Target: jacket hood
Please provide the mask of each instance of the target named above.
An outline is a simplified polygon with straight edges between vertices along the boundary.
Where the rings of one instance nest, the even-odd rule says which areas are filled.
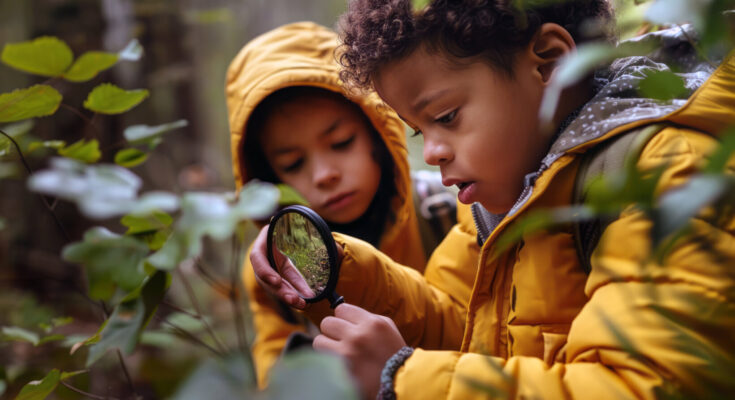
[[[374,92],[366,95],[349,93],[344,89],[338,77],[339,67],[334,54],[338,41],[336,33],[322,26],[307,21],[283,26],[260,35],[244,46],[231,63],[227,72],[225,89],[230,130],[232,163],[236,186],[238,190],[252,178],[246,169],[242,149],[249,119],[256,106],[268,96],[278,90],[295,86],[312,86],[340,93],[359,106],[379,133],[391,155],[395,166],[394,170],[396,195],[390,203],[396,218],[395,224],[386,227],[381,242],[393,238],[399,231],[398,227],[409,222],[415,224],[415,214],[412,206],[410,176],[405,139],[405,129],[403,123],[393,111],[383,103]]]
[[[633,56],[619,59],[595,73],[597,88],[596,95],[571,116],[567,118],[568,125],[561,129],[537,171],[526,176],[525,190],[507,215],[513,216],[532,196],[534,179],[565,154],[583,153],[598,143],[619,134],[643,125],[661,122],[669,122],[718,136],[726,127],[735,126],[735,53],[729,54],[717,68],[699,58],[689,38],[697,36],[689,25],[643,35],[633,40],[652,42],[657,50],[646,56]],[[641,81],[652,72],[674,70],[682,80],[686,91],[676,98],[664,101],[641,97],[638,91]],[[478,240],[483,242],[506,215],[493,215],[476,203],[473,208],[479,234]]]

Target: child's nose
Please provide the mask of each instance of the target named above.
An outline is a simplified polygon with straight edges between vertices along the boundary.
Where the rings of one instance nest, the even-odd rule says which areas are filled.
[[[443,164],[452,159],[452,154],[451,147],[447,144],[443,142],[429,139],[424,135],[424,142],[423,153],[424,161],[428,164],[438,166]]]
[[[331,163],[323,162],[317,164],[314,169],[313,178],[315,185],[322,187],[328,186],[333,184],[338,181],[339,181],[341,173],[338,167]]]

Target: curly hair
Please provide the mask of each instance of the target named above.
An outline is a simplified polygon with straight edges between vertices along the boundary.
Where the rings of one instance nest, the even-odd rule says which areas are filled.
[[[613,12],[608,0],[531,0],[521,8],[519,0],[435,0],[422,10],[414,12],[410,0],[354,0],[350,4],[347,12],[341,17],[339,25],[342,44],[339,49],[338,60],[343,68],[339,76],[348,87],[366,89],[370,87],[377,71],[386,64],[406,56],[421,46],[432,52],[445,52],[454,57],[455,61],[479,56],[509,76],[513,76],[513,63],[517,52],[529,43],[540,26],[545,23],[557,23],[566,29],[577,43],[593,40],[614,41],[615,37],[612,28]]]

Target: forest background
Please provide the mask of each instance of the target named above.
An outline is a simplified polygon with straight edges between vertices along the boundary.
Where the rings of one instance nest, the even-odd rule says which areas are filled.
[[[0,398],[41,399],[115,398],[165,398],[188,399],[244,397],[287,398],[308,393],[311,398],[354,398],[354,391],[338,359],[304,353],[285,362],[268,392],[255,392],[248,345],[254,334],[238,277],[243,255],[256,230],[250,220],[267,214],[278,201],[279,189],[253,185],[235,197],[224,94],[225,69],[238,50],[254,36],[288,22],[309,20],[332,27],[345,8],[345,0],[0,0],[0,46],[4,47],[0,73],[0,252]],[[660,24],[694,22],[702,34],[700,48],[704,57],[731,45],[732,35],[724,21],[731,17],[732,1],[622,0],[618,2],[619,26],[624,38]],[[568,77],[582,76],[617,53],[605,48],[587,48],[565,66]],[[733,182],[723,177],[705,196],[701,190],[689,194],[698,208],[733,196]],[[680,90],[681,83],[668,74],[648,78],[648,93],[664,99]],[[409,141],[412,169],[423,169],[420,137]],[[735,146],[726,134],[717,160],[727,160]],[[548,215],[532,216],[525,228],[550,223]],[[59,51],[71,59],[42,61]],[[624,184],[652,186],[628,176]],[[683,227],[683,223],[669,228],[663,236]]]

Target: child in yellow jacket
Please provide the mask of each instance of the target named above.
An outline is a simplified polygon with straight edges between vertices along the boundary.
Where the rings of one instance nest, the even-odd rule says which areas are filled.
[[[679,187],[697,173],[717,144],[717,135],[735,123],[735,56],[729,55],[716,69],[697,61],[685,28],[653,33],[647,39],[660,41],[659,49],[648,56],[621,59],[563,92],[553,121],[554,131],[547,135],[538,122],[541,101],[562,57],[575,51],[576,45],[585,40],[583,27],[603,26],[612,16],[606,0],[581,0],[521,6],[512,1],[434,0],[420,12],[412,12],[410,0],[355,0],[342,20],[344,80],[373,89],[410,125],[424,134],[424,159],[440,167],[445,185],[458,185],[460,201],[471,204],[482,249],[476,264],[465,264],[477,271],[465,319],[451,317],[457,310],[447,306],[451,294],[392,261],[361,240],[334,234],[344,254],[337,290],[348,304],[337,307],[334,317],[323,318],[314,347],[344,355],[365,397],[404,398],[424,397],[462,399],[495,395],[510,398],[712,398],[734,393],[735,332],[735,221],[718,221],[701,214],[691,219],[693,232],[715,238],[709,252],[690,240],[679,240],[662,264],[650,255],[650,222],[641,210],[628,206],[604,229],[588,274],[582,269],[570,228],[562,227],[525,234],[510,250],[500,251],[498,240],[515,221],[534,210],[569,205],[583,153],[628,131],[659,122],[665,126],[642,147],[636,166],[642,171],[663,170],[655,191],[658,195]],[[648,72],[670,70],[672,60],[689,90],[684,96],[664,102],[640,97],[636,88]],[[253,267],[270,292],[287,299],[290,289],[263,263],[263,234],[254,243]],[[423,344],[443,335],[462,335],[460,351],[428,350]],[[303,301],[293,297],[290,304],[303,309]],[[361,284],[370,276],[370,288]],[[458,258],[456,268],[466,261]]]
[[[374,93],[348,97],[338,78],[338,65],[333,54],[338,42],[336,33],[316,24],[304,22],[286,25],[263,34],[249,42],[233,60],[228,70],[226,90],[231,132],[233,168],[238,189],[251,179],[289,184],[310,203],[311,207],[327,221],[333,231],[346,233],[369,242],[399,262],[423,272],[426,262],[412,197],[411,177],[407,160],[404,125],[390,109],[384,106]],[[296,332],[309,330],[304,318],[268,296],[257,284],[248,261],[242,270],[244,283],[248,292],[256,333],[252,349],[259,386],[266,386],[269,371],[285,347]],[[436,261],[429,276],[454,276],[442,280],[464,295],[466,304],[473,275],[459,270],[464,276],[455,276]],[[464,223],[469,238],[473,236],[471,224]]]

